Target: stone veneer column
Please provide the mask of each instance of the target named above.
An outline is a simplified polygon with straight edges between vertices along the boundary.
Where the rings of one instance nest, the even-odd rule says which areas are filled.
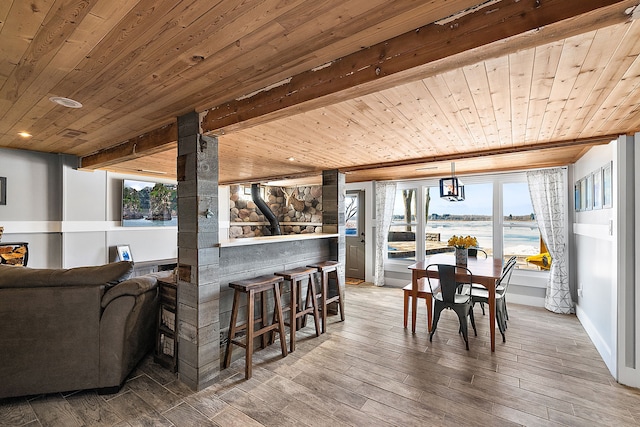
[[[340,235],[336,240],[332,239],[331,258],[342,263],[342,268],[340,272],[344,279],[346,256],[345,223],[345,202],[346,194],[345,175],[337,170],[323,171],[322,192],[323,222],[323,233],[339,233]]]
[[[178,338],[178,371],[180,380],[196,391],[215,383],[220,373],[219,335],[220,331],[219,312],[220,291],[219,276],[219,248],[213,246],[219,241],[218,206],[218,138],[200,135],[199,113],[192,112],[178,118],[178,149],[177,170],[178,192]]]

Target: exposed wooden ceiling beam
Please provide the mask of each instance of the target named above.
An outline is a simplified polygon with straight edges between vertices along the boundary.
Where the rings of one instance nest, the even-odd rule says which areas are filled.
[[[162,127],[123,142],[117,145],[90,155],[81,158],[81,169],[95,169],[134,159],[140,157],[157,153],[175,147],[177,140],[177,123],[172,123]]]
[[[341,168],[341,172],[353,172],[374,169],[413,165],[433,163],[433,162],[452,161],[474,158],[519,153],[581,145],[590,146],[606,144],[617,138],[620,135],[608,135],[606,136],[573,140],[557,141],[539,144],[535,144],[516,146],[511,147],[462,153],[449,154],[422,158],[407,159],[407,160],[356,166],[354,167]]]
[[[214,107],[202,114],[202,132],[220,135],[349,99],[429,76],[536,45],[562,39],[581,32],[593,30],[628,20],[628,9],[637,5],[637,1],[587,0],[534,0],[521,1],[503,0],[458,17],[433,23],[336,60],[322,67],[302,73],[255,94]]]
[[[525,0],[519,1],[503,0],[495,3],[490,2],[483,8],[428,25],[334,61],[328,65],[296,75],[282,84],[216,107],[202,113],[201,124],[203,133],[220,135],[373,92],[529,47],[568,37],[577,33],[612,25],[629,19],[627,10],[637,6],[638,0],[613,1],[609,0]],[[95,169],[161,151],[177,142],[177,125],[171,124],[120,143],[115,146],[81,158],[81,168]]]
[[[555,141],[541,144],[525,145],[506,148],[460,153],[418,158],[350,167],[338,168],[341,172],[354,175],[348,175],[347,182],[358,182],[370,179],[361,179],[356,173],[374,170],[378,171],[391,168],[432,164],[440,162],[448,162],[476,158],[499,156],[543,150],[550,150],[568,147],[583,146],[587,149],[592,146],[610,143],[613,139],[617,139],[618,135],[607,135],[605,136],[575,140]],[[320,170],[301,173],[279,176],[263,177],[255,181],[243,179],[222,181],[219,184],[226,185],[254,183],[266,183],[270,181],[303,179],[322,175]],[[513,170],[512,166],[506,165],[501,169],[493,169],[492,171],[500,171]],[[516,169],[523,169],[519,165]],[[383,171],[380,175],[386,175]],[[472,171],[478,173],[483,171]]]

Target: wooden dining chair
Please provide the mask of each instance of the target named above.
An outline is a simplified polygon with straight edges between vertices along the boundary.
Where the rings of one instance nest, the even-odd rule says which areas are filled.
[[[420,278],[418,280],[417,299],[425,299],[427,314],[427,323],[428,331],[431,332],[433,307],[432,298],[432,292],[430,287],[426,278]],[[408,315],[411,297],[414,284],[410,283],[403,288],[404,298],[404,327],[406,330],[408,323]],[[433,279],[431,280],[437,281],[437,279]]]
[[[434,306],[433,321],[430,336],[430,343],[437,327],[441,312],[445,309],[451,309],[456,313],[459,319],[460,325],[459,331],[463,336],[467,350],[469,350],[468,333],[468,326],[467,315],[470,319],[475,334],[477,337],[477,332],[473,315],[470,290],[473,282],[473,276],[470,270],[466,267],[444,264],[432,264],[426,267],[427,272],[437,270],[438,280],[435,280],[427,274],[428,282],[434,298]],[[465,278],[456,277],[456,273],[464,273]]]

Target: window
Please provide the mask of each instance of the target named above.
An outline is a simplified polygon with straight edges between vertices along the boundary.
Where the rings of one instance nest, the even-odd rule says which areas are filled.
[[[490,181],[489,183],[465,184],[465,200],[452,202],[439,198],[439,187],[435,186],[428,187],[428,194],[425,190],[425,197],[428,202],[428,208],[426,216],[426,254],[441,252],[447,249],[447,243],[450,237],[457,235],[477,237],[478,246],[490,255],[493,247],[493,219],[492,215],[493,185]]]
[[[517,267],[521,268],[536,270],[543,268],[534,263],[527,262],[526,257],[546,252],[543,244],[532,207],[528,186],[526,182],[503,183],[503,251],[505,259],[514,255],[518,258]]]
[[[358,194],[347,194],[345,200],[345,234],[348,236],[356,236],[359,234],[358,225]]]
[[[418,192],[417,188],[402,188],[397,190],[394,207],[393,215],[388,237],[388,258],[395,259],[402,259],[415,260],[416,250],[417,216],[417,198]]]
[[[518,256],[518,269],[538,270],[542,269],[535,263],[526,261],[527,257],[546,251],[542,243],[530,200],[528,186],[524,173],[510,173],[506,174],[464,177],[466,199],[463,201],[450,202],[439,197],[439,179],[399,182],[395,200],[393,217],[389,233],[388,254],[388,262],[411,262],[424,259],[425,255],[453,250],[446,245],[450,237],[454,235],[472,236],[477,238],[479,247],[489,255],[500,256],[507,259],[513,255]]]

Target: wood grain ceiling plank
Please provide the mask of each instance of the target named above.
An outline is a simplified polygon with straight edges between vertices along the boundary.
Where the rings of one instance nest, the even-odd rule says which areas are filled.
[[[352,122],[356,123],[356,129],[360,129],[361,135],[360,141],[369,141],[369,150],[374,152],[379,157],[392,160],[411,157],[420,147],[418,135],[410,124],[406,123],[402,118],[402,104],[384,114],[380,114],[380,101],[379,96],[369,95],[362,98],[358,98],[345,104],[352,106]]]
[[[564,44],[553,84],[549,96],[549,100],[543,120],[540,126],[540,132],[537,139],[544,141],[553,140],[556,135],[558,121],[564,112],[568,100],[578,78],[583,63],[588,53],[593,41],[593,31],[585,34],[567,39]]]
[[[56,60],[56,54],[66,45],[66,39],[75,30],[77,22],[81,22],[90,10],[91,6],[88,2],[81,0],[65,0],[55,10],[51,10],[45,18],[39,31],[34,35],[33,39],[24,53],[19,62],[0,89],[0,99],[18,100],[29,88],[31,84],[39,78],[50,62]],[[4,112],[0,117],[0,133],[4,133],[23,115],[20,110],[16,108]]]
[[[379,114],[387,113],[392,114],[396,110],[397,119],[415,135],[409,143],[403,153],[404,157],[418,156],[424,157],[438,153],[434,142],[445,139],[447,135],[443,132],[433,115],[431,108],[424,108],[424,98],[430,96],[422,81],[415,83],[385,90],[376,95],[383,107]]]
[[[14,4],[15,3],[21,3],[14,0],[8,0],[1,3],[0,4],[0,32],[1,34],[2,30],[7,22],[7,15],[8,17],[10,11]]]
[[[612,57],[616,50],[611,48],[610,40],[617,40],[621,39],[626,31],[623,25],[604,28],[592,33],[593,39],[588,54],[583,61],[578,75],[564,107],[563,112],[556,126],[556,130],[553,137],[554,138],[580,137],[580,131],[576,128],[572,129],[574,121],[581,111],[588,96],[607,66],[611,63]]]
[[[480,147],[487,149],[486,139],[474,101],[470,91],[469,84],[465,76],[464,69],[461,68],[456,70],[446,73],[444,79],[448,91],[451,95],[451,102],[455,107],[455,111],[450,112],[459,118],[467,137],[460,142],[460,145],[469,151],[475,151]]]
[[[440,105],[439,100],[435,98],[429,88],[436,83],[431,78],[422,80],[411,86],[411,90],[419,96],[419,109],[428,113],[428,120],[424,125],[425,139],[431,142],[431,152],[435,155],[443,153],[449,147],[456,145],[460,140],[460,136],[446,116]],[[435,126],[437,133],[431,133],[431,126]]]
[[[460,113],[459,108],[447,83],[447,79],[452,79],[452,74],[446,73],[446,74],[429,78],[427,86],[430,92],[442,111],[446,120],[450,123],[451,128],[455,130],[458,138],[454,145],[446,147],[445,151],[464,152],[473,150],[473,138],[470,134],[464,118]]]
[[[590,51],[583,64],[574,89],[570,95],[566,108],[567,113],[562,116],[557,128],[567,135],[574,135],[579,137],[582,130],[578,124],[582,124],[584,119],[591,107],[586,104],[604,74],[608,73],[608,68],[617,66],[616,52],[619,51],[619,41],[624,38],[629,29],[628,25],[618,25],[600,29],[595,32],[593,41]],[[612,47],[613,40],[617,41]]]
[[[613,89],[603,103],[595,115],[593,120],[586,126],[585,132],[592,132],[595,134],[601,134],[622,122],[622,119],[636,111],[639,104],[638,97],[638,87],[640,84],[640,55],[633,62],[626,71],[619,82]],[[627,132],[631,133],[640,129],[636,128],[627,128]],[[623,84],[627,82],[632,84]]]
[[[496,120],[496,125],[498,132],[498,138],[499,146],[504,148],[512,146],[512,128],[511,95],[509,81],[510,79],[509,56],[505,56],[497,58],[491,59],[484,62],[491,99],[491,104],[493,107]]]
[[[87,91],[93,95],[96,88],[107,86],[118,86],[114,81],[123,71],[133,67],[144,53],[150,44],[156,42],[161,35],[168,39],[179,34],[181,26],[172,24],[176,22],[181,11],[173,2],[158,2],[154,0],[142,0],[135,3],[135,7],[118,22],[111,30],[105,33],[102,41],[77,67],[76,72],[68,79],[61,83],[57,89],[66,93],[71,93],[80,97]]]
[[[509,59],[510,79],[509,79],[511,99],[511,142],[514,146],[524,144],[526,137],[526,131],[529,114],[529,108],[531,95],[533,70],[535,55],[533,50],[525,50],[509,55]]]
[[[571,132],[576,133],[582,136],[585,135],[589,124],[593,122],[594,116],[601,107],[606,98],[608,97],[613,87],[617,85],[622,77],[627,71],[632,62],[636,59],[640,50],[640,22],[636,20],[624,24],[620,24],[626,31],[624,38],[616,45],[609,47],[614,53],[610,61],[599,77],[595,85],[584,102],[582,107],[575,116]]]
[[[472,103],[478,120],[478,131],[482,138],[477,144],[476,150],[494,148],[500,147],[498,130],[496,125],[495,108],[493,107],[491,93],[484,62],[462,68],[463,75],[467,84],[466,97],[463,101]]]
[[[0,59],[0,87],[4,84],[20,61],[29,46],[29,44],[42,24],[53,3],[53,0],[47,0],[39,2],[37,6],[31,2],[7,0],[0,3]]]
[[[149,60],[141,61],[141,65],[135,74],[123,75],[124,81],[119,84],[125,92],[123,96],[130,100],[136,100],[136,91],[141,79],[151,94],[163,105],[167,105],[169,111],[183,110],[185,94],[195,97],[196,101],[213,91],[225,92],[227,89],[221,81],[225,76],[235,73],[240,69],[248,69],[254,64],[263,62],[266,55],[271,54],[271,49],[267,49],[266,42],[271,39],[281,39],[284,34],[282,27],[276,22],[269,21],[264,17],[276,10],[283,13],[297,3],[292,3],[286,8],[277,8],[278,1],[273,0],[257,3],[245,3],[243,8],[237,7],[228,11],[214,10],[213,19],[207,19],[206,15],[194,23],[194,27],[200,24],[203,28],[198,30],[195,37],[177,38],[162,44],[158,43],[159,48],[149,53]],[[171,110],[171,103],[176,101],[158,99],[157,94],[167,92],[175,98],[178,96],[170,89],[178,87],[183,100],[179,108]],[[162,116],[147,115],[152,119],[166,119],[166,113]],[[242,29],[239,34],[237,28],[232,31],[224,31],[231,25]],[[202,86],[205,81],[211,81],[211,87]],[[193,57],[202,57],[203,61],[194,61]],[[213,79],[206,78],[211,73],[215,75]],[[237,86],[237,80],[233,79],[233,86]],[[233,68],[225,65],[230,63],[234,63]],[[175,52],[181,52],[176,59]],[[231,4],[231,2],[222,2],[222,4]]]
[[[112,27],[128,9],[124,6],[134,3],[122,1],[112,15],[89,13],[78,23],[77,27],[69,36],[67,40],[44,67],[40,75],[28,84],[28,89],[24,91],[13,105],[12,110],[3,117],[4,128],[0,124],[0,134],[4,131],[14,135],[17,131],[26,129],[43,140],[48,136],[53,136],[60,130],[56,126],[63,128],[72,127],[71,123],[79,117],[86,115],[86,111],[70,110],[47,101],[49,96],[70,96],[69,93],[56,92],[54,86],[65,78],[77,63],[81,62],[91,49],[100,41],[106,28]],[[43,127],[40,123],[54,122],[54,126]],[[56,29],[43,28],[41,31],[54,33]],[[45,99],[41,97],[41,93],[49,93]],[[58,24],[56,20],[49,20],[54,26]],[[54,141],[49,141],[47,145],[51,145]]]
[[[544,119],[549,103],[552,88],[555,78],[564,44],[562,41],[555,42],[534,48],[534,58],[532,78],[532,91],[530,95],[530,101],[528,105],[527,120],[524,141],[528,143],[534,143],[542,140],[539,131]]]

